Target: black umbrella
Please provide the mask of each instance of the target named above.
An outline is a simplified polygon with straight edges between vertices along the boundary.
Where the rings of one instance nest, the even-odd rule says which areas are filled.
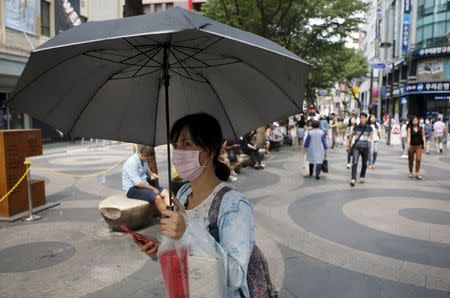
[[[222,125],[225,135],[237,137],[258,126],[301,112],[304,94],[304,86],[309,64],[279,45],[259,36],[236,29],[180,8],[173,8],[163,12],[115,20],[87,23],[73,28],[53,38],[32,52],[31,56],[8,105],[47,123],[61,131],[66,135],[118,140],[153,145],[166,143],[169,151],[168,136],[170,127],[174,120],[191,113],[206,112],[217,118]],[[170,154],[168,160],[170,172]]]

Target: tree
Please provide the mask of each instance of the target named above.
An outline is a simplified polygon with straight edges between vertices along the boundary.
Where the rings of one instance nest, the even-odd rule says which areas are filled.
[[[313,88],[329,87],[339,78],[335,76],[344,72],[343,68],[346,61],[343,56],[348,54],[345,49],[343,41],[351,32],[359,31],[359,26],[364,22],[363,15],[368,6],[364,0],[210,0],[202,6],[203,12],[209,17],[219,21],[265,37],[285,47],[314,65],[308,84]]]

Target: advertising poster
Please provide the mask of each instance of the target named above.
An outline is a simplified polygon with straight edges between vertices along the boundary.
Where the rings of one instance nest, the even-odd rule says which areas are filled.
[[[4,0],[4,14],[5,26],[13,29],[32,34],[34,35],[36,31],[36,18],[40,13],[40,6],[36,5],[36,3],[41,3],[36,0]]]
[[[450,59],[442,58],[436,58],[434,59],[429,59],[422,61],[418,62],[417,67],[417,79],[420,81],[435,81],[433,80],[445,81],[450,80]]]

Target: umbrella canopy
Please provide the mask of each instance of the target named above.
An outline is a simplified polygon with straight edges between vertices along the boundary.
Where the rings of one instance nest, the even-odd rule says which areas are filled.
[[[182,116],[197,112],[206,112],[218,118],[226,137],[239,136],[256,127],[302,111],[305,81],[309,68],[309,64],[279,45],[256,35],[236,29],[180,8],[173,8],[159,13],[121,19],[82,24],[58,35],[33,51],[8,105],[47,123],[68,135],[126,141],[152,145],[167,143],[167,121],[170,114],[169,125]]]

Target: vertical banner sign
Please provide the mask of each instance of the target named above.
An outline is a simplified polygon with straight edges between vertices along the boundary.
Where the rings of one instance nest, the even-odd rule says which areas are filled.
[[[404,0],[404,6],[403,23],[402,44],[402,52],[406,54],[409,50],[409,43],[410,27],[410,23],[411,19],[410,14],[411,0]]]

